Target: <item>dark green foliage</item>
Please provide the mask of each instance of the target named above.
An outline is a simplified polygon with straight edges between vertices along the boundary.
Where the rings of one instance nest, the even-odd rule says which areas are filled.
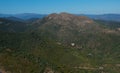
[[[13,32],[22,32],[26,30],[27,28],[27,27],[26,23],[19,21],[15,21],[3,18],[0,18],[0,31]]]
[[[119,47],[120,41],[119,36],[115,35],[104,35],[96,34],[96,37],[93,36],[95,35],[88,35],[86,36],[83,40],[82,35],[80,39],[83,42],[77,42],[80,43],[80,46],[83,46],[81,50],[75,48],[59,45],[54,41],[40,36],[40,34],[35,33],[37,32],[25,33],[13,33],[1,32],[0,35],[1,35],[0,38],[0,65],[4,67],[7,71],[16,72],[18,73],[19,71],[29,73],[36,73],[40,72],[43,73],[47,67],[53,69],[51,70],[56,71],[62,73],[97,73],[102,72],[96,69],[94,70],[74,68],[75,67],[82,67],[97,68],[106,64],[109,65],[105,67],[105,69],[106,71],[103,72],[114,72],[119,73],[119,69],[117,72],[117,67],[114,68],[114,70],[111,70],[111,69],[114,65],[119,64],[119,60],[120,60],[119,56],[120,46]],[[99,46],[97,45],[99,42]],[[85,42],[85,38],[87,39],[86,40]],[[89,37],[90,38],[86,38],[87,37]],[[95,37],[94,38],[94,39],[91,38]],[[24,68],[25,66],[25,70]],[[93,41],[90,41],[91,40]],[[92,55],[89,55],[90,54]]]
[[[99,20],[95,20],[96,22],[100,24],[109,28],[114,29],[120,28],[120,22],[110,21]]]
[[[82,25],[78,28],[75,26],[70,24],[73,23],[65,21],[65,23],[71,25],[69,26],[59,25],[56,23],[60,20],[50,22],[46,23],[48,21],[44,19],[41,23],[34,26],[34,25],[30,25],[30,28],[25,32],[6,32],[0,31],[0,69],[2,69],[9,72],[16,73],[43,73],[49,71],[56,73],[106,73],[120,73],[119,66],[120,68],[120,40],[120,36],[119,32],[114,30],[114,32],[110,33],[107,31],[111,30],[99,24],[94,22],[94,24],[86,24],[87,26],[82,27]],[[71,43],[75,43],[75,46],[72,46]],[[59,31],[64,29],[64,32]],[[61,22],[64,23],[63,19]],[[41,25],[41,24],[43,24],[45,25]],[[31,26],[33,26],[35,27],[31,27]],[[80,30],[80,31],[77,30],[81,29]]]

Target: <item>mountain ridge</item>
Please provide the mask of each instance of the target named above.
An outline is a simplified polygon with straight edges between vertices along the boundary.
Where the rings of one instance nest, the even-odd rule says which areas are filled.
[[[111,14],[113,13],[109,14],[110,13],[106,14],[73,14],[76,15],[81,16],[85,16],[89,17],[93,19],[105,20],[108,21],[116,21],[120,22],[119,18],[120,20],[120,14],[113,14],[115,13]],[[0,14],[0,17],[11,17],[11,16],[23,19],[25,20],[33,18],[42,18],[50,14],[43,14],[29,13],[22,13],[20,14]],[[63,13],[65,13],[64,11]]]
[[[48,35],[50,36],[47,38],[51,38],[52,40],[53,36],[55,40],[56,38],[58,41],[67,42],[65,43],[69,42],[69,44],[75,41],[76,40],[78,40],[76,39],[82,35],[80,34],[90,34],[99,33],[101,34],[105,32],[109,31],[109,29],[107,30],[98,24],[98,23],[91,19],[85,16],[78,16],[67,13],[62,13],[58,14],[51,14],[46,17],[45,17],[41,20],[42,19],[35,21],[32,25],[33,27],[36,26],[36,30],[34,31],[38,31],[39,34],[41,31],[41,35],[49,34]],[[70,40],[71,39],[73,40]]]

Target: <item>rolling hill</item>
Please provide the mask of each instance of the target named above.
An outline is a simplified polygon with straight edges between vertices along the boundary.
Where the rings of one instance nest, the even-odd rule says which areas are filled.
[[[12,18],[0,18],[0,31],[14,32],[21,32],[26,30],[27,26],[27,24],[23,22],[22,23],[19,19],[15,18],[15,20],[12,16]]]

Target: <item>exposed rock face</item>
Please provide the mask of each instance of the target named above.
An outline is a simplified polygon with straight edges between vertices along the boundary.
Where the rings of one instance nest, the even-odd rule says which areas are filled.
[[[69,23],[69,26],[71,24],[73,25],[72,23],[75,23],[75,25],[81,25],[82,24],[90,23],[91,24],[91,23],[94,23],[95,22],[87,17],[84,16],[76,16],[71,14],[68,14],[68,13],[60,13],[60,14],[56,14],[56,13],[51,14],[46,17],[47,21],[54,21],[55,22],[56,19],[57,23],[61,24],[61,25],[68,25],[65,22],[72,22],[72,23]],[[80,23],[82,23],[80,24]],[[61,22],[61,23],[60,22]],[[62,24],[63,23],[63,24]]]
[[[66,13],[54,14],[56,13],[52,14],[51,14],[46,17],[42,20],[39,20],[41,21],[37,23],[44,25],[42,26],[50,26],[48,25],[53,26],[54,26],[58,27],[56,26],[60,27],[61,26],[60,30],[61,29],[63,29],[59,31],[62,31],[64,29],[68,29],[73,30],[73,29],[78,31],[89,30],[94,29],[99,30],[98,24],[97,26],[96,23],[91,19],[87,17],[83,16],[77,16],[70,14]]]
[[[73,17],[76,17],[74,15],[66,13],[62,13],[58,14],[55,13],[51,14],[47,16],[49,20],[50,19],[58,20],[59,19],[68,21],[72,20]]]
[[[65,43],[69,43],[70,45],[70,43],[78,41],[78,40],[81,36],[85,37],[83,35],[93,34],[96,33],[101,32],[101,30],[105,29],[103,28],[91,19],[87,17],[83,16],[78,16],[66,13],[62,13],[58,14],[54,13],[52,14],[51,14],[41,20],[39,20],[33,23],[35,24],[32,25],[37,25],[37,30],[35,30],[39,32],[43,35],[46,34],[50,37],[49,38],[55,39],[59,42]]]

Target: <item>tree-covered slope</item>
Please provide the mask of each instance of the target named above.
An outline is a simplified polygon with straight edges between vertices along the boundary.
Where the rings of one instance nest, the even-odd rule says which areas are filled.
[[[54,73],[103,73],[119,73],[120,71],[119,69],[120,65],[120,36],[120,32],[113,29],[110,29],[103,26],[101,24],[94,21],[86,17],[79,17],[69,14],[63,13],[61,14],[53,14],[46,17],[42,20],[38,20],[33,23],[29,26],[29,30],[28,30],[24,32],[5,32],[1,31],[0,34],[0,71],[4,73]]]

